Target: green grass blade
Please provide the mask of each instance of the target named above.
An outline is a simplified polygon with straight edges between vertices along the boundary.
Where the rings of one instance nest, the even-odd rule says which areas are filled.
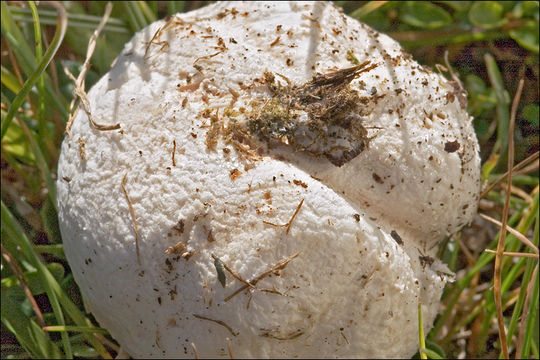
[[[68,13],[68,28],[72,28],[95,29],[99,24],[101,20],[101,17],[92,15],[84,14]],[[115,18],[110,18],[102,31],[123,34],[129,34],[130,31],[126,22],[121,19]],[[31,11],[29,9],[13,6],[8,6],[9,10],[10,10],[14,20],[28,23],[33,22]],[[57,15],[55,11],[41,8],[37,10],[43,25],[55,25],[57,20]]]
[[[46,112],[45,108],[46,104],[45,99],[46,92],[45,87],[45,73],[42,73],[37,82],[38,95],[38,109],[37,113],[39,134],[37,140],[41,150],[48,164],[50,161],[50,155],[47,149],[49,148],[53,149],[53,145],[47,140],[50,138],[47,129],[45,116]],[[29,1],[28,4],[30,7],[32,12],[34,27],[34,36],[36,60],[38,63],[42,60],[43,54],[42,48],[41,29],[40,21],[37,9],[33,1]]]
[[[507,158],[506,154],[508,145],[508,130],[510,117],[509,108],[510,100],[504,86],[501,73],[495,60],[491,54],[485,54],[484,58],[490,82],[495,91],[497,98],[497,107],[496,105],[498,122],[497,131],[497,138],[492,154],[499,154],[499,159],[505,159]]]
[[[53,283],[57,283],[55,279],[33,250],[30,242],[14,218],[9,210],[2,201],[2,211],[1,220],[2,227],[12,239],[16,239],[19,246],[27,258],[38,271],[41,277],[42,282],[45,287],[47,294],[57,322],[61,325],[65,325],[64,315],[56,294],[51,285]],[[64,333],[62,335],[62,341],[66,357],[71,358],[73,357],[68,335]]]
[[[364,5],[353,12],[348,16],[350,16],[357,19],[361,19],[364,16],[374,11],[389,1],[370,1]]]
[[[39,169],[42,177],[44,181],[48,192],[48,196],[53,204],[55,210],[57,210],[56,195],[56,184],[53,178],[50,170],[46,160],[36,140],[34,135],[28,128],[23,120],[19,120],[19,124],[26,136],[36,160],[36,165]]]
[[[142,29],[145,25],[146,21],[136,2],[130,1],[126,1],[122,3],[126,11],[128,18],[128,23],[133,32],[137,32]]]
[[[538,310],[539,292],[538,269],[536,275],[534,282],[534,286],[532,295],[530,300],[529,309],[529,314],[523,314],[523,316],[527,316],[526,328],[523,340],[522,355],[521,353],[522,358],[528,359],[529,357],[531,344],[534,340],[533,339],[534,330],[538,323]],[[538,268],[538,265],[535,266]]]
[[[169,15],[173,15],[178,13],[182,13],[184,10],[185,5],[185,1],[167,1],[167,5],[168,13]]]
[[[7,69],[3,66],[1,66],[1,81],[2,85],[6,86],[9,90],[15,93],[16,93],[21,90],[21,86],[16,76],[14,75]]]
[[[77,332],[98,333],[106,334],[108,333],[106,329],[94,327],[90,328],[91,327],[71,326],[46,326],[43,330],[47,332]]]
[[[34,55],[19,27],[17,26],[5,1],[1,1],[1,27],[3,36],[9,41],[23,71],[28,74],[36,67]]]
[[[6,232],[6,235],[10,237],[16,241],[26,259],[38,270],[43,282],[47,289],[47,293],[52,303],[56,298],[70,318],[74,321],[77,326],[88,327],[92,327],[86,320],[84,315],[71,300],[39,258],[33,249],[32,245],[10,211],[1,200],[1,222],[2,230]],[[86,334],[87,341],[99,352],[102,357],[110,358],[110,356],[101,343],[93,335]],[[65,325],[63,322],[59,325]]]
[[[13,333],[24,350],[33,358],[58,358],[62,355],[60,350],[53,342],[49,340],[48,335],[39,328],[32,327],[33,320],[27,317],[20,306],[25,295],[17,295],[12,292],[13,288],[6,285],[3,280],[1,295],[1,320],[8,330]],[[39,338],[39,344],[35,341]]]
[[[418,321],[419,331],[418,329],[419,341],[420,349],[419,350],[421,359],[427,359],[426,353],[424,352],[426,349],[424,332],[423,325],[422,316],[421,303],[419,300],[418,305]]]
[[[439,354],[432,350],[425,348],[421,348],[419,352],[420,352],[421,359],[428,359],[426,358],[435,359],[443,359]]]
[[[28,93],[37,81],[56,53],[64,37],[67,26],[67,21],[65,17],[65,11],[60,6],[60,18],[64,17],[64,21],[59,20],[56,31],[51,43],[37,67],[32,74],[26,81],[22,88],[13,101],[3,122],[2,120],[0,139],[3,138],[15,114],[24,101]],[[4,6],[4,2],[2,2],[2,6]]]
[[[146,20],[146,26],[152,22],[156,21],[157,19],[156,15],[149,6],[146,1],[137,1],[137,4],[141,12]]]

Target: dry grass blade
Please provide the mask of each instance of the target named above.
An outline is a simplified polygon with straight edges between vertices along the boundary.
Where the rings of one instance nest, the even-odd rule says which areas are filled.
[[[539,253],[539,249],[528,239],[522,234],[518,231],[507,225],[506,226],[506,230],[512,234],[513,235],[525,245],[532,249],[534,253],[538,255]],[[490,222],[491,222],[496,225],[501,226],[502,226],[502,223],[497,220],[490,217],[484,214],[479,214],[481,217]]]
[[[125,186],[127,179],[127,173],[126,173],[123,178],[121,185],[122,189],[127,200],[131,216],[134,228],[135,235],[136,251],[137,256],[138,264],[141,265],[139,248],[138,229],[134,211],[133,206],[126,189]]]
[[[516,186],[511,186],[511,193],[519,197],[527,202],[527,203],[532,204],[533,204],[534,201],[532,197],[526,192],[520,188]]]
[[[539,266],[536,266],[534,270],[528,285],[527,288],[527,293],[525,301],[522,312],[521,320],[518,339],[515,358],[520,360],[521,355],[525,330],[527,319],[527,315],[530,302],[530,298],[533,291],[533,286],[536,280],[537,271]]]
[[[199,359],[198,354],[197,348],[196,347],[194,343],[192,343],[190,344],[193,350],[194,359],[197,359],[195,360]]]
[[[93,333],[93,336],[97,338],[101,343],[113,350],[118,354],[120,351],[121,350],[119,346],[113,342],[109,340],[104,336],[101,334],[97,333]]]
[[[21,285],[25,295],[30,303],[36,315],[36,319],[39,326],[43,328],[46,325],[44,319],[43,315],[28,285],[24,279],[23,275],[23,271],[20,266],[16,260],[4,247],[0,245],[1,249],[2,256]]]
[[[535,163],[531,164],[533,168],[537,168],[539,166],[538,165],[535,161],[539,158],[540,154],[539,150],[537,152],[529,156],[513,167],[512,171],[515,172],[522,170],[528,165],[533,162]],[[480,198],[483,198],[492,190],[503,180],[508,176],[508,171],[507,171],[496,180],[487,188],[482,192]]]
[[[502,353],[505,359],[509,358],[507,341],[506,340],[506,332],[504,324],[504,319],[502,303],[501,286],[501,271],[503,254],[505,245],[506,233],[506,229],[509,209],[514,159],[514,147],[513,138],[515,123],[517,109],[523,88],[524,80],[521,78],[512,105],[509,127],[508,131],[509,135],[508,144],[508,176],[507,189],[505,195],[505,202],[503,210],[501,229],[495,257],[494,274],[494,298],[497,311],[497,319]]]
[[[66,126],[66,132],[70,138],[71,134],[70,130],[76,114],[75,109],[75,104],[78,97],[80,100],[80,104],[87,114],[92,125],[97,129],[102,131],[119,129],[121,124],[109,125],[101,125],[96,123],[90,111],[90,104],[85,91],[85,82],[86,74],[90,66],[90,60],[95,49],[98,36],[104,28],[112,10],[112,3],[108,2],[103,17],[99,25],[90,38],[87,50],[86,58],[79,75],[76,79],[66,67],[63,67],[66,74],[75,84],[74,97],[70,105],[70,117]]]
[[[286,234],[288,234],[290,230],[292,224],[295,218],[303,204],[304,200],[305,199],[302,199],[297,207],[290,220],[285,224],[279,225],[281,224],[275,224],[270,222],[264,221],[262,222],[265,224],[278,227],[286,227]]]
[[[253,286],[256,285],[258,281],[262,280],[262,279],[270,274],[275,271],[284,269],[290,261],[297,257],[300,253],[296,253],[291,256],[287,258],[281,260],[277,263],[271,268],[255,278],[254,280],[248,282]],[[233,293],[224,299],[225,302],[229,301],[229,300],[242,291],[248,288],[249,286],[248,285],[244,285],[238,289]]]
[[[234,357],[232,351],[231,340],[228,338],[226,338],[228,353],[230,359],[234,359]]]
[[[221,320],[212,319],[201,315],[196,314],[192,314],[194,317],[199,319],[204,320],[210,321],[218,324],[226,328],[233,336],[237,336],[238,334],[239,333],[235,333],[231,327],[227,324]]]
[[[503,256],[523,257],[535,258],[539,258],[539,255],[537,254],[528,253],[516,252],[503,252]],[[486,249],[483,251],[490,253],[496,254],[497,252],[493,250],[487,249]]]

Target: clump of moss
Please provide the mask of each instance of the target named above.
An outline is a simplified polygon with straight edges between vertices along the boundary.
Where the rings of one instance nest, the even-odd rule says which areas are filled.
[[[350,86],[351,81],[361,73],[372,69],[376,66],[366,62],[359,65],[325,74],[318,74],[310,81],[301,85],[294,85],[283,75],[265,72],[264,79],[271,93],[271,98],[254,106],[247,120],[247,128],[250,133],[271,146],[282,144],[290,146],[296,151],[306,151],[315,156],[324,156],[334,165],[341,166],[361,153],[368,145],[370,140],[361,118],[371,113],[371,104],[378,99],[371,97],[361,97],[358,92]],[[276,80],[276,74],[286,81],[285,85]]]

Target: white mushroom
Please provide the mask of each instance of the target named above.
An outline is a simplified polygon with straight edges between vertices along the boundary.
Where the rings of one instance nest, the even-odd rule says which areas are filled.
[[[151,25],[133,36],[112,68],[88,93],[90,110],[97,124],[120,124],[120,130],[102,131],[92,126],[86,113],[80,111],[63,145],[58,170],[59,217],[66,255],[85,299],[96,318],[132,357],[194,357],[193,342],[200,357],[228,357],[228,346],[237,357],[411,357],[418,349],[417,305],[421,302],[425,331],[431,328],[449,271],[434,255],[440,240],[469,222],[476,211],[480,177],[477,141],[458,86],[412,60],[395,41],[350,18],[330,3],[310,2],[219,3]]]

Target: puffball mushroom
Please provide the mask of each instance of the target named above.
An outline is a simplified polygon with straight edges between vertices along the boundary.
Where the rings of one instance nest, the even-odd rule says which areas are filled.
[[[334,4],[319,2],[222,2],[154,23],[134,35],[110,70],[88,93],[89,110],[96,124],[121,126],[109,132],[92,125],[86,112],[80,110],[63,144],[58,169],[58,209],[65,252],[85,300],[97,320],[132,357],[229,357],[272,357],[411,357],[418,349],[418,306],[421,302],[424,331],[431,329],[443,287],[452,274],[435,256],[439,241],[468,223],[476,212],[480,183],[478,146],[460,85],[413,61],[394,40],[343,14]]]

